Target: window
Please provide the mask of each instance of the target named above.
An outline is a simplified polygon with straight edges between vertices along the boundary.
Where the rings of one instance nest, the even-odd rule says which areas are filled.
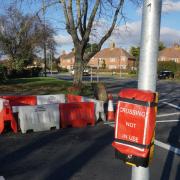
[[[122,61],[126,61],[126,57],[125,56],[121,56],[121,59]]]
[[[115,62],[117,60],[114,58],[110,58],[110,62]]]
[[[116,69],[116,65],[109,65],[109,69]]]
[[[120,69],[126,69],[127,66],[125,65],[120,65]]]
[[[165,61],[165,57],[161,57],[160,60],[161,61]]]
[[[173,61],[177,63],[178,63],[178,58],[174,58]]]

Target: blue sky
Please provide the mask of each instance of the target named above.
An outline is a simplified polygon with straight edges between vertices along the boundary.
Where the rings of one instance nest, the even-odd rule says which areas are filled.
[[[126,25],[122,22],[116,26],[116,28],[111,37],[104,45],[103,48],[108,47],[111,42],[115,42],[117,47],[121,47],[128,50],[132,46],[138,46],[140,42],[141,20],[141,9],[130,2],[131,1],[125,0],[126,3],[124,7],[124,12],[127,18],[126,21]],[[170,46],[174,43],[180,43],[180,0],[163,0],[163,5],[161,23],[161,33],[160,40],[166,44],[166,46]],[[64,28],[62,11],[59,4],[55,8],[54,6],[46,11],[46,18],[55,28],[57,33],[55,37],[57,44],[58,44],[57,49],[57,56],[64,50],[69,51],[73,48],[72,43],[71,37],[69,36]],[[42,1],[38,0],[36,2],[29,5],[27,3],[21,4],[21,8],[24,12],[28,13],[35,12],[42,6]],[[98,30],[97,37],[102,36],[98,32],[102,33],[101,29],[104,29],[104,25],[108,23],[105,18],[100,20],[99,24],[96,25]],[[0,0],[2,2],[0,5],[0,14],[2,14],[7,5],[13,2],[13,0]]]

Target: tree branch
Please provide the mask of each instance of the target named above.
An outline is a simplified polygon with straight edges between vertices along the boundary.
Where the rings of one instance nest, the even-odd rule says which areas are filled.
[[[68,18],[69,20],[69,24],[68,24],[70,28],[71,34],[74,44],[78,44],[77,45],[79,44],[79,39],[77,33],[77,29],[76,31],[74,20],[72,6],[72,0],[69,0],[67,11]]]
[[[88,0],[84,0],[83,7],[83,28],[85,32],[86,30],[86,24],[87,20],[88,6]]]
[[[101,48],[104,42],[110,37],[115,26],[117,21],[118,15],[123,6],[124,2],[124,0],[120,0],[120,1],[115,12],[113,20],[111,26],[106,34],[103,36],[98,44],[98,47],[92,52],[84,55],[83,59],[86,61],[87,61],[91,58],[99,51],[100,51]],[[122,15],[122,12],[121,13]]]
[[[69,24],[70,24],[68,16],[67,9],[66,5],[65,0],[59,0],[59,3],[62,4],[63,9],[64,13],[64,15],[66,23],[66,28],[68,33],[71,34],[70,28]]]
[[[89,18],[88,24],[86,29],[85,34],[83,38],[83,44],[85,44],[89,41],[89,37],[92,27],[96,14],[97,11],[100,3],[100,0],[96,0],[96,2]]]
[[[84,31],[82,25],[82,17],[80,4],[80,0],[76,0],[77,14],[77,24],[76,29],[80,28],[79,29],[79,33],[80,32],[82,38],[84,35]]]

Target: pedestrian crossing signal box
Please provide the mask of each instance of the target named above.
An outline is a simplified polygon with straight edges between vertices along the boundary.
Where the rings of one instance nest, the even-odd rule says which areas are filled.
[[[115,129],[115,137],[112,145],[115,149],[115,157],[122,160],[126,163],[132,165],[137,166],[148,167],[149,163],[152,158],[154,147],[154,135],[155,125],[157,106],[157,93],[150,91],[141,90],[137,89],[122,89],[119,94],[119,100],[117,106],[116,112]]]

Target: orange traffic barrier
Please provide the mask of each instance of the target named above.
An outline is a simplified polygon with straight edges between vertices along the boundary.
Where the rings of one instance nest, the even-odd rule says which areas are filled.
[[[68,103],[79,102],[83,102],[83,97],[81,96],[69,94],[67,94],[67,101]]]
[[[79,102],[75,103],[70,103],[64,104],[66,103],[60,104],[59,109],[60,107],[60,125],[63,129],[64,128],[68,126],[77,127],[81,128],[82,127],[86,127],[88,124],[95,125],[95,118],[94,103],[92,102]]]
[[[1,99],[0,102],[1,100],[0,115],[0,133],[2,133],[4,129],[4,125],[5,121],[10,121],[12,130],[16,133],[17,133],[17,124],[12,112],[12,110],[8,100]]]
[[[113,99],[112,94],[109,94],[108,97],[108,106],[107,119],[109,121],[114,121],[115,120],[115,116],[113,104]]]
[[[0,96],[0,98],[2,98],[8,100],[9,100],[10,105],[13,106],[17,106],[22,105],[20,106],[25,105],[37,105],[37,97],[35,96]]]

